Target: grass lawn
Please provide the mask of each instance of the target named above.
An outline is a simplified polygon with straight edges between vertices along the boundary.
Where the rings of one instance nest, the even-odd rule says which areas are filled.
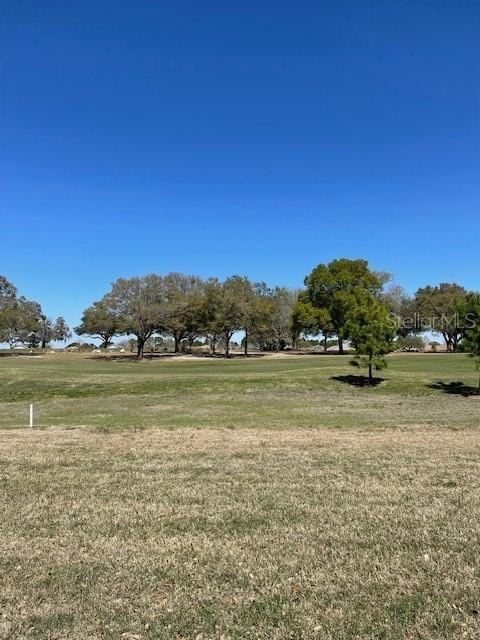
[[[473,362],[463,355],[393,355],[378,387],[356,386],[347,357],[327,356],[186,361],[156,360],[139,363],[56,354],[42,358],[0,356],[0,576],[0,639],[242,640],[329,639],[333,640],[480,638],[479,523],[480,400],[472,394],[476,379]],[[37,430],[24,429],[32,400],[36,408]]]
[[[105,429],[160,427],[224,428],[245,427],[273,428],[310,427],[397,427],[411,425],[451,426],[475,426],[478,422],[478,403],[475,397],[463,397],[474,391],[477,380],[474,364],[466,355],[424,354],[391,355],[389,368],[380,374],[386,379],[376,388],[358,387],[348,383],[357,380],[358,371],[349,365],[350,356],[316,356],[236,359],[228,361],[207,359],[182,360],[159,358],[138,363],[121,358],[108,360],[61,353],[38,358],[0,356],[0,427],[23,427],[28,421],[28,404],[34,401],[38,426],[89,427]]]

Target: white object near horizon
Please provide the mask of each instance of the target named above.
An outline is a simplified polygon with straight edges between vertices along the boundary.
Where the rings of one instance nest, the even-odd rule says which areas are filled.
[[[29,424],[30,428],[33,428],[33,409],[34,405],[32,404],[30,404],[29,413]]]

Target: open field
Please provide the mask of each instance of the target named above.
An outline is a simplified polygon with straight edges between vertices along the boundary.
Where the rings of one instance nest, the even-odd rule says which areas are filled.
[[[0,427],[17,427],[25,425],[28,419],[28,403],[35,402],[36,423],[41,426],[70,427],[85,426],[104,429],[159,427],[227,428],[242,427],[276,428],[301,427],[364,427],[438,426],[457,427],[478,425],[479,401],[473,394],[477,379],[473,362],[465,355],[432,355],[406,354],[390,356],[388,369],[380,374],[386,379],[376,388],[358,387],[348,383],[357,381],[357,371],[349,365],[350,356],[288,356],[280,358],[263,357],[231,360],[158,358],[140,363],[122,358],[108,360],[74,354],[56,354],[37,358],[28,356],[0,357]]]
[[[148,361],[140,363],[86,359],[80,356],[58,355],[42,358],[0,357],[0,511],[0,639],[242,640],[333,639],[337,640],[480,638],[479,525],[480,400],[470,393],[476,379],[472,361],[461,355],[393,355],[383,383],[375,388],[357,387],[349,377],[348,357],[325,356],[219,361]],[[31,431],[24,428],[29,401],[35,401],[40,428]]]

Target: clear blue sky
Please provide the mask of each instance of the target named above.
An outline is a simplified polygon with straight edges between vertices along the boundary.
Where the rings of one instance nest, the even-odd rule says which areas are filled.
[[[118,276],[174,271],[223,277],[237,272],[273,284],[300,285],[313,266],[336,257],[366,257],[374,268],[390,271],[409,291],[429,282],[454,281],[479,289],[480,193],[480,6],[477,0],[265,1],[100,2],[14,1],[2,6],[1,45],[1,145],[0,200],[2,243],[0,269],[26,296],[40,301],[49,315],[63,314],[72,325],[78,322],[82,309],[103,294]]]

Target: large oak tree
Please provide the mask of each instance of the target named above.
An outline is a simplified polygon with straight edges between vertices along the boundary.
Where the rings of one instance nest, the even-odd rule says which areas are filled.
[[[152,274],[141,277],[133,277],[129,279],[119,279],[113,283],[111,291],[105,298],[111,312],[117,316],[121,333],[135,335],[137,342],[137,360],[143,359],[145,343],[154,333],[162,329],[162,311],[164,307],[164,290],[162,277]]]
[[[101,300],[95,302],[83,312],[80,325],[73,330],[79,335],[89,335],[94,338],[100,338],[102,341],[101,348],[106,349],[111,343],[114,336],[121,331],[122,322],[117,313],[109,302],[107,296]]]
[[[329,264],[319,264],[305,280],[306,290],[309,302],[317,309],[323,309],[328,312],[332,329],[338,338],[339,346],[339,352],[343,353],[343,340],[350,338],[346,326],[347,316],[353,303],[355,303],[354,294],[360,292],[374,296],[379,296],[386,278],[383,274],[378,274],[370,270],[367,261],[360,259],[354,260],[344,258],[331,261]]]

